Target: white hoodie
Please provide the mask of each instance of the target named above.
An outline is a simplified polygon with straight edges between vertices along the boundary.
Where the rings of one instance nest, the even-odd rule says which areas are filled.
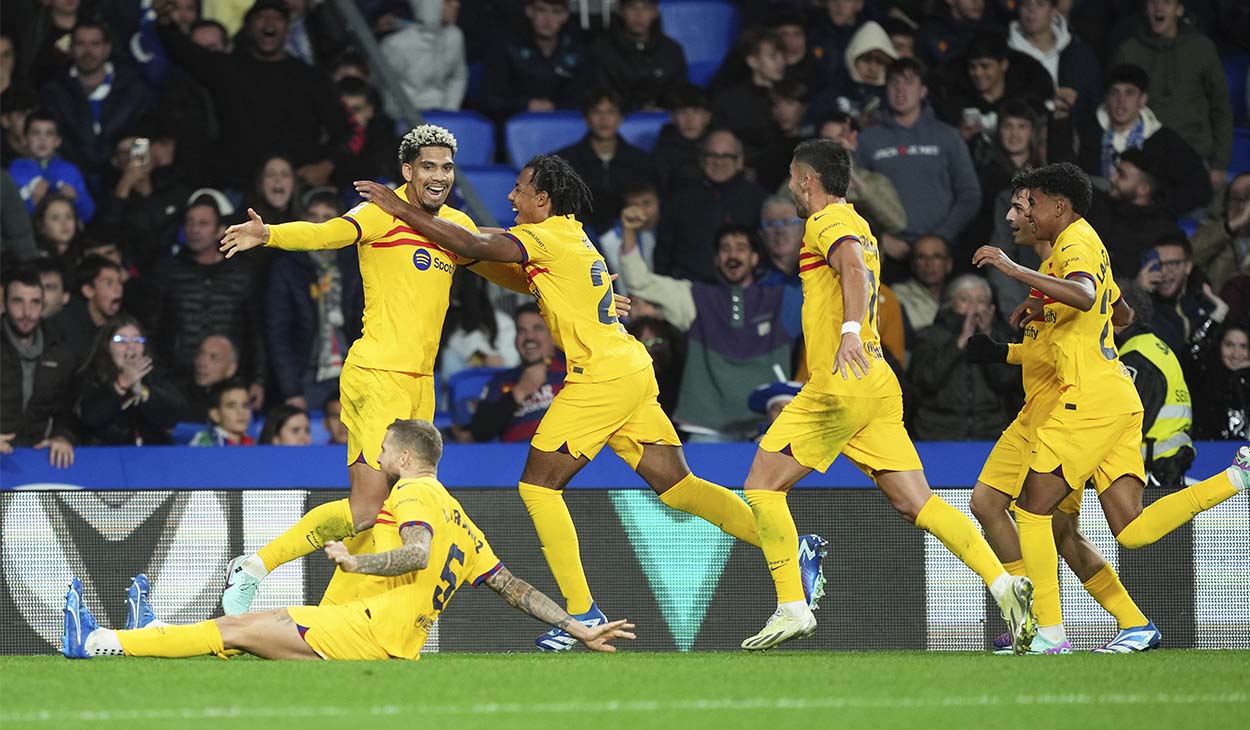
[[[1052,31],[1055,37],[1055,43],[1049,51],[1043,51],[1032,45],[1022,33],[1020,29],[1019,21],[1012,21],[1009,26],[1008,46],[1012,49],[1026,54],[1040,62],[1050,74],[1056,86],[1060,85],[1058,79],[1060,55],[1073,40],[1065,18],[1058,14],[1052,21]]]
[[[1143,123],[1143,137],[1148,139],[1163,126],[1153,111],[1144,105],[1141,110],[1140,117]],[[1096,111],[1097,120],[1104,133],[1109,129],[1111,123],[1105,104],[1100,104]],[[1127,142],[1127,133],[1114,133],[1112,143],[1117,153],[1124,153]]]

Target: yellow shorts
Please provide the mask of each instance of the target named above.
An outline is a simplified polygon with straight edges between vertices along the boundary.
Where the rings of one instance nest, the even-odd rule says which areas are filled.
[[[615,380],[591,383],[575,382],[565,384],[542,419],[531,442],[533,448],[546,452],[564,451],[575,457],[594,458],[605,444],[633,468],[637,468],[643,448],[646,444],[682,445],[670,420],[658,403],[659,392],[653,369],[649,367]]]
[[[348,466],[362,459],[375,469],[379,468],[377,460],[387,427],[397,419],[419,419],[432,421],[435,407],[435,390],[433,377],[418,374],[363,368],[349,362],[344,364],[340,377],[341,419],[348,431]]]
[[[870,478],[883,471],[911,471],[924,469],[902,423],[902,400],[900,396],[860,397],[827,394],[804,387],[794,399],[786,404],[777,420],[773,422],[758,445],[763,451],[789,453],[799,464],[824,473],[841,452]]]
[[[999,437],[986,461],[977,481],[1015,499],[1019,497],[1036,448],[1034,443],[1028,436],[1028,431],[1018,416]],[[1083,489],[1072,490],[1059,506],[1059,510],[1072,514],[1078,514],[1081,508]]]
[[[346,605],[336,606],[303,606],[289,607],[287,611],[298,627],[304,639],[313,650],[326,660],[368,660],[389,659],[390,655],[375,640],[371,627],[373,617],[367,615],[367,607],[362,603],[354,602]]]
[[[1040,473],[1051,473],[1062,466],[1062,474],[1069,487],[1075,490],[1082,490],[1091,478],[1097,494],[1102,494],[1118,477],[1131,474],[1144,482],[1145,474],[1141,452],[1142,430],[1142,412],[1090,418],[1074,418],[1060,404],[1037,430],[1036,447],[1029,468]]]

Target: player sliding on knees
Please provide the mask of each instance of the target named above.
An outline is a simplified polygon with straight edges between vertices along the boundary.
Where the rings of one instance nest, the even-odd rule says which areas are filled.
[[[72,659],[112,656],[184,657],[245,652],[268,659],[418,659],[430,628],[463,583],[486,584],[513,607],[567,633],[594,651],[612,652],[614,639],[634,639],[633,625],[623,619],[587,628],[539,591],[509,572],[495,555],[482,532],[436,477],[443,444],[438,431],[428,421],[396,421],[387,428],[378,458],[385,480],[392,486],[384,507],[395,519],[372,528],[377,553],[352,555],[341,542],[329,542],[324,551],[340,570],[361,575],[357,600],[338,605],[304,606],[220,618],[189,625],[169,625],[156,622],[147,599],[147,578],[139,575],[129,591],[129,616],[126,630],[101,629],[84,603],[81,582],[73,578],[64,609],[63,655]]]
[[[650,356],[645,347],[619,325],[605,261],[586,237],[575,214],[590,207],[589,190],[573,169],[558,156],[536,156],[521,171],[508,198],[517,212],[516,225],[502,232],[477,233],[402,200],[382,184],[358,181],[355,188],[366,198],[440,246],[464,258],[522,264],[554,340],[567,356],[566,386],[556,396],[535,433],[518,488],[535,526],[545,556],[566,601],[568,611],[589,627],[607,620],[594,602],[582,567],[577,533],[561,492],[569,482],[606,444],[633,468],[669,507],[699,516],[732,536],[756,546],[761,544],[749,506],[727,489],[691,474],[673,425],[657,403],[658,389]],[[805,579],[798,596],[813,602],[822,594],[820,566],[824,540],[808,535],[802,556],[797,539],[790,547],[790,558],[803,562]],[[556,651],[571,647],[574,639],[557,627],[535,639],[540,649]]]
[[[1070,652],[1060,610],[1057,549],[1053,529],[1053,514],[1062,503],[1092,480],[1110,529],[1122,546],[1132,549],[1148,545],[1250,486],[1250,446],[1238,449],[1233,465],[1217,475],[1166,496],[1143,509],[1144,465],[1141,447],[1143,407],[1130,375],[1120,362],[1113,338],[1113,306],[1120,298],[1105,246],[1083,216],[1091,203],[1092,189],[1088,177],[1071,162],[1044,166],[1026,175],[1020,186],[1028,189],[1028,222],[1039,239],[1054,241],[1050,276],[1017,264],[997,248],[985,246],[974,252],[973,263],[980,267],[989,265],[1039,292],[1048,350],[1054,361],[1056,398],[1048,412],[1038,416],[1032,452],[1015,512],[1025,573],[1035,582],[1039,643],[1035,648],[1049,654]]]
[[[867,224],[845,200],[851,169],[850,155],[840,144],[827,140],[807,140],[796,148],[790,168],[790,188],[800,215],[807,219],[799,265],[804,291],[802,315],[810,380],[784,409],[762,439],[745,483],[745,494],[753,509],[766,560],[776,587],[778,608],[761,631],[741,642],[744,649],[761,650],[814,633],[817,621],[802,599],[799,570],[793,558],[798,534],[785,500],[791,488],[814,469],[825,471],[841,453],[872,479],[903,518],[935,536],[985,581],[1009,626],[1017,649],[1023,651],[1032,639],[1034,627],[1031,611],[1032,585],[1027,578],[1009,576],[971,520],[931,492],[917,454],[903,426],[901,387],[882,356],[878,326],[877,296],[880,268],[877,244]]]

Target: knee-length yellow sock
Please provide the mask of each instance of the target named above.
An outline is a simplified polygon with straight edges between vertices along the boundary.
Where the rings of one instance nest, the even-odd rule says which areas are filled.
[[[1148,620],[1135,603],[1110,565],[1106,563],[1100,571],[1083,584],[1088,593],[1106,610],[1114,616],[1120,629],[1143,626],[1147,624]]]
[[[1037,515],[1017,506],[1016,516],[1020,537],[1022,554],[1027,574],[1034,586],[1033,610],[1039,625],[1045,627],[1062,624],[1058,572],[1058,554],[1052,530],[1053,515]]]
[[[797,560],[798,544],[798,533],[787,505],[785,492],[766,490],[746,490],[745,495],[755,519],[759,542],[775,585],[779,604],[805,600],[800,571]]]
[[[219,655],[224,653],[224,644],[221,632],[214,621],[210,620],[188,625],[168,625],[131,630],[120,630],[116,632],[117,638],[127,656],[179,658],[207,655]]]
[[[560,491],[521,482],[519,486],[520,494],[532,519],[548,564],[566,602],[566,610],[571,614],[580,614],[589,610],[593,602],[580,558],[578,537],[570,514]]]
[[[315,507],[307,513],[293,526],[256,552],[268,571],[298,558],[323,549],[326,542],[338,540],[355,535],[354,523],[348,499],[342,499]]]
[[[1010,576],[1026,576],[1027,574],[1025,570],[1023,559],[1019,560],[1004,562],[1003,567]]]
[[[935,536],[957,557],[981,577],[988,587],[1005,572],[1004,566],[997,558],[981,533],[968,517],[934,494],[926,502],[916,517],[916,526]]]
[[[699,517],[716,526],[727,534],[757,547],[761,544],[757,530],[755,517],[750,506],[728,489],[702,479],[693,474],[689,474],[658,497],[663,503],[670,507]]]
[[[1236,494],[1237,490],[1226,471],[1159,499],[1144,510],[1117,535],[1117,540],[1125,547],[1131,549],[1139,548],[1155,542],[1191,520],[1198,514],[1219,504]]]

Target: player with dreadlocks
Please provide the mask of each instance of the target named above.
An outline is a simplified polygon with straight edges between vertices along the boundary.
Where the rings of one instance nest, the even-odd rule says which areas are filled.
[[[580,558],[577,534],[561,492],[566,485],[606,444],[631,466],[669,507],[699,516],[729,534],[758,547],[760,543],[750,508],[729,490],[693,475],[688,467],[675,428],[657,403],[658,389],[647,348],[627,333],[618,321],[606,262],[587,238],[576,215],[589,210],[591,193],[575,171],[561,157],[537,155],[524,166],[508,199],[517,211],[516,224],[505,231],[480,233],[406,202],[382,185],[358,181],[355,188],[384,211],[399,218],[442,247],[468,259],[521,264],[554,340],[567,356],[566,385],[555,398],[536,431],[518,489],[539,534],[545,556],[567,604],[567,611],[589,628],[607,621],[592,599]],[[821,539],[811,535],[799,546],[806,594],[811,602],[820,596]],[[558,652],[572,647],[576,640],[558,628],[537,637],[537,647]]]

